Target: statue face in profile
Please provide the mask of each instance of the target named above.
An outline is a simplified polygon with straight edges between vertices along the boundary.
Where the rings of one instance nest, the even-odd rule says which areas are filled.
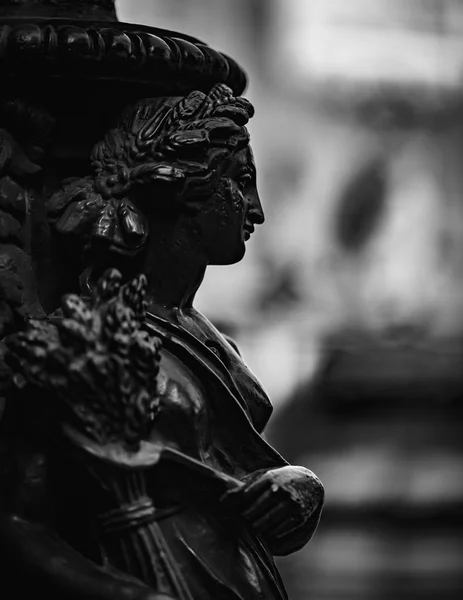
[[[230,89],[220,83],[207,95],[199,91],[182,98],[174,97],[146,99],[128,108],[120,118],[116,128],[109,131],[103,140],[95,146],[91,157],[94,175],[69,182],[50,201],[49,212],[59,234],[71,235],[81,248],[92,249],[100,255],[110,252],[131,257],[144,252],[150,236],[163,236],[167,245],[175,240],[176,247],[201,256],[206,264],[224,265],[239,262],[245,253],[245,244],[257,225],[265,220],[256,187],[256,173],[246,125],[253,113],[253,107],[246,99],[234,97]]]
[[[202,240],[209,264],[218,265],[232,264],[241,260],[245,252],[245,244],[255,230],[255,225],[263,223],[264,216],[256,185],[256,177],[254,161],[250,145],[235,154],[223,166],[218,185],[214,192],[198,213],[195,220],[200,229]]]

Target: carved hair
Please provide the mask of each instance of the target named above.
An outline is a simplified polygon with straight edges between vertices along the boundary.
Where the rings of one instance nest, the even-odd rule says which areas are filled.
[[[167,97],[143,100],[126,110],[120,118],[116,128],[109,131],[103,140],[94,147],[91,157],[94,176],[69,181],[50,199],[49,214],[59,233],[76,235],[79,239],[95,236],[106,239],[115,249],[134,254],[143,247],[148,231],[145,215],[130,200],[129,191],[134,188],[141,189],[143,185],[152,185],[149,198],[181,201],[182,205],[187,205],[189,200],[212,195],[221,177],[220,165],[249,144],[249,135],[245,126],[254,113],[252,105],[245,99],[233,96],[232,90],[223,84],[217,84],[207,95],[197,90],[184,97]]]
[[[92,164],[97,174],[96,189],[105,197],[123,197],[133,185],[158,182],[174,184],[185,197],[209,193],[217,176],[217,166],[249,143],[249,135],[245,126],[254,113],[252,105],[246,99],[234,97],[231,90],[223,84],[217,84],[208,95],[196,90],[183,98],[162,98],[145,100],[128,109],[122,116],[116,129],[111,130],[102,141],[95,146],[92,155]]]

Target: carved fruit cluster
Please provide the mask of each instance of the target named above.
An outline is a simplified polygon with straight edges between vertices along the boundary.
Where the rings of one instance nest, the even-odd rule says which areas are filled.
[[[63,299],[61,312],[46,321],[31,321],[25,331],[14,335],[7,341],[9,352],[7,359],[14,371],[16,385],[20,387],[29,384],[46,390],[65,407],[65,417],[73,427],[89,438],[101,444],[117,443],[135,452],[147,433],[158,407],[157,384],[160,356],[161,341],[144,330],[146,279],[142,274],[123,286],[120,272],[110,269],[99,279],[92,298],[86,299],[70,294]]]

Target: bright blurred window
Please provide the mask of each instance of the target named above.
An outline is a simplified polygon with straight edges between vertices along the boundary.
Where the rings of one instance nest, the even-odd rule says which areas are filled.
[[[286,65],[285,72],[295,79],[343,79],[367,82],[375,81],[453,86],[459,85],[463,62],[463,4],[454,0],[340,0],[275,0],[277,15],[275,32],[280,45],[279,54]]]

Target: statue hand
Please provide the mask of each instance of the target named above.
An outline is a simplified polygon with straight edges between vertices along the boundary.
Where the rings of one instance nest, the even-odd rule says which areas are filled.
[[[310,471],[302,467],[285,466],[281,468],[267,471],[248,482],[242,487],[227,493],[222,499],[223,505],[232,510],[237,512],[249,522],[265,539],[271,543],[304,526],[312,516],[319,513],[323,504],[324,496],[324,489],[319,479]]]

